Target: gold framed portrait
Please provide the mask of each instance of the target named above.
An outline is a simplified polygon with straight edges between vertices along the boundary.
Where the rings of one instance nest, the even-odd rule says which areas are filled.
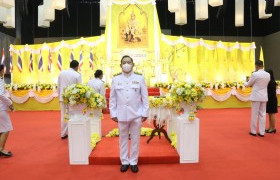
[[[136,4],[134,5],[129,5],[124,8],[122,12],[120,12],[118,19],[119,33],[118,44],[118,48],[148,48],[149,44],[148,31],[148,19],[147,14],[141,7]]]

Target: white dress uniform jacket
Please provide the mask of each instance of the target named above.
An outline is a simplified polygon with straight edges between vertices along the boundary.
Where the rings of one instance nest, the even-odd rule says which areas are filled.
[[[62,71],[59,75],[58,80],[58,88],[59,100],[62,101],[63,101],[62,95],[65,88],[72,84],[82,83],[81,82],[81,75],[73,69],[71,67],[70,69]]]
[[[59,76],[58,79],[58,92],[60,104],[61,112],[61,137],[63,137],[67,135],[68,133],[68,129],[67,124],[64,120],[65,108],[65,106],[63,102],[63,97],[62,97],[64,89],[70,85],[73,84],[81,83],[81,75],[73,69],[71,67],[70,69],[62,71]]]
[[[266,102],[268,101],[267,88],[268,84],[270,80],[270,74],[265,71],[262,69],[261,69],[253,73],[249,81],[244,84],[246,87],[251,86],[253,87],[250,99],[252,101],[259,101]]]
[[[148,93],[145,81],[143,76],[137,74],[133,73],[127,78],[123,73],[114,77],[112,83],[110,95],[110,110],[111,118],[117,117],[119,121],[130,121],[136,119],[140,117],[148,117],[149,102],[148,101]]]
[[[268,101],[267,88],[268,84],[270,80],[270,74],[266,72],[262,69],[261,69],[256,72],[253,73],[249,81],[244,84],[246,86],[253,86],[252,91],[250,99],[252,102],[251,111],[251,115],[250,132],[254,134],[258,133],[257,132],[257,123],[259,119],[259,133],[260,135],[264,135],[265,131],[266,115],[266,102]]]
[[[105,88],[104,83],[101,79],[97,78],[93,78],[95,79],[90,80],[88,83],[89,86],[93,88],[95,92],[100,94],[105,97]]]

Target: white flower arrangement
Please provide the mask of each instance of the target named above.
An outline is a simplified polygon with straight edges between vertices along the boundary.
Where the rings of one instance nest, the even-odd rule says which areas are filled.
[[[73,84],[64,89],[63,98],[64,103],[66,104],[73,105],[82,104],[86,104],[88,109],[101,109],[105,107],[105,100],[103,96],[99,94],[94,92],[94,90],[90,87],[86,85],[78,84]]]
[[[181,102],[192,103],[201,102],[205,97],[205,93],[204,89],[201,84],[197,83],[193,83],[179,82],[180,83],[175,83],[170,90],[170,94],[172,99],[176,102],[178,103]]]

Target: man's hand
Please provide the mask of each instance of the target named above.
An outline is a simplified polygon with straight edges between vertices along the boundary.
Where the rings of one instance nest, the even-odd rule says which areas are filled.
[[[112,118],[113,121],[118,122],[118,119],[119,118],[116,117]]]
[[[142,122],[146,121],[147,119],[147,117],[142,117]]]
[[[10,105],[9,108],[11,111],[14,111],[14,106],[12,105]]]

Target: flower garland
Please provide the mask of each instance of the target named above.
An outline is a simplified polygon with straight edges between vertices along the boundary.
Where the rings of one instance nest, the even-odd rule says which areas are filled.
[[[94,90],[90,87],[86,85],[78,84],[73,84],[64,89],[63,98],[64,103],[66,104],[73,105],[82,104],[86,104],[88,108],[93,109],[101,109],[105,107],[105,100],[103,96],[99,94],[94,92]]]
[[[100,140],[101,142],[101,137],[96,133],[92,133],[91,136],[91,147],[93,150],[96,146],[96,145]]]
[[[153,130],[152,128],[142,127],[141,126],[141,130],[140,135],[143,136],[150,136]],[[118,128],[115,128],[109,132],[106,136],[107,137],[115,137],[119,136],[119,132]],[[158,133],[155,133],[155,135],[158,135]]]

